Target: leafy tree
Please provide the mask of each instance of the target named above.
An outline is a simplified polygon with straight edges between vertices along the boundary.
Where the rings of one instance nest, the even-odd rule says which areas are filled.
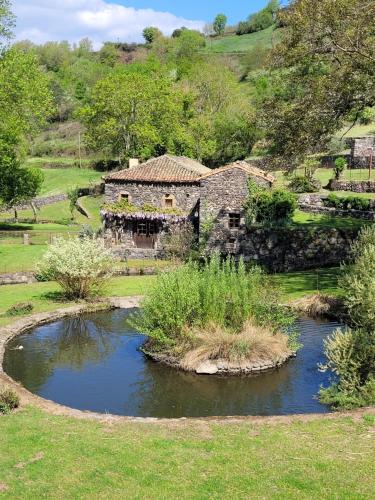
[[[16,222],[18,218],[17,208],[16,204],[29,201],[37,195],[43,182],[43,172],[39,169],[21,167],[19,161],[13,148],[3,144],[0,147],[0,200],[7,208],[14,208]]]
[[[282,39],[274,51],[269,86],[272,90],[264,101],[263,121],[273,158],[283,165],[292,169],[309,154],[321,151],[329,142],[333,134],[343,126],[347,118],[354,115],[354,121],[366,107],[375,105],[375,87],[373,83],[375,76],[375,38],[373,32],[373,21],[375,14],[375,2],[357,0],[294,0],[280,16],[285,26]]]
[[[107,65],[111,67],[114,67],[119,60],[119,53],[117,49],[113,43],[109,42],[105,42],[101,48],[99,52],[99,59],[102,63]]]
[[[11,11],[11,7],[10,0],[0,0],[0,51],[4,49],[8,45],[9,41],[13,36],[13,30],[15,26],[15,17]]]
[[[87,128],[87,143],[92,149],[104,151],[109,155],[115,155],[122,161],[132,157],[148,158],[158,152],[164,152],[172,148],[171,141],[175,127],[179,122],[179,111],[183,105],[179,103],[179,95],[173,90],[171,81],[160,74],[146,71],[145,67],[131,69],[121,68],[116,72],[98,82],[93,89],[91,104],[82,109],[80,114]]]
[[[225,14],[219,13],[215,18],[213,24],[213,29],[216,35],[220,35],[224,34],[225,29],[227,21],[227,17]]]
[[[0,59],[0,139],[9,143],[18,144],[27,135],[33,134],[43,125],[54,112],[53,101],[48,78],[39,67],[36,57],[32,54],[22,52],[13,48],[5,53]]]
[[[186,148],[190,155],[199,159],[211,166],[218,166],[231,161],[245,158],[251,151],[253,145],[257,139],[254,111],[250,104],[250,98],[246,94],[233,73],[222,65],[211,63],[201,63],[195,65],[193,70],[182,80],[181,85],[187,96],[185,103],[187,116],[186,131],[187,135],[190,139]]]
[[[160,36],[162,36],[162,34],[160,30],[156,27],[151,26],[149,27],[144,28],[143,32],[143,36],[146,42],[146,43],[151,44]]]
[[[188,30],[186,29],[189,29],[184,26],[181,26],[183,27],[174,30],[172,34],[172,38],[177,38],[181,36],[182,32]]]

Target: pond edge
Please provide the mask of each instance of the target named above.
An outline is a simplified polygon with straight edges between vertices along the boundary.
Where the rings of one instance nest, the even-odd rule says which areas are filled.
[[[0,328],[0,383],[16,392],[20,398],[21,403],[20,412],[26,405],[31,405],[39,409],[55,415],[105,422],[123,422],[168,424],[174,422],[180,423],[187,422],[201,422],[234,423],[248,422],[255,424],[287,424],[293,422],[307,422],[322,419],[327,420],[345,417],[360,419],[366,414],[375,415],[375,407],[371,407],[342,412],[332,412],[324,414],[306,414],[263,416],[220,416],[167,418],[123,416],[84,411],[65,406],[33,394],[6,374],[3,369],[3,363],[6,344],[13,338],[35,327],[50,323],[66,317],[87,313],[117,309],[130,309],[138,307],[143,297],[139,296],[132,297],[120,297],[104,299],[100,301],[81,304],[42,313],[37,313],[18,320],[5,327]]]

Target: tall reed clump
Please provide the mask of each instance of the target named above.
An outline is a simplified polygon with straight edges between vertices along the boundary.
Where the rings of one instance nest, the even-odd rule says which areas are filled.
[[[351,329],[338,329],[325,343],[325,352],[327,360],[325,368],[330,370],[337,376],[329,388],[321,388],[319,400],[336,408],[350,408],[375,404],[375,227],[366,227],[361,232],[358,239],[354,244],[352,250],[353,261],[344,267],[343,277],[340,284],[345,296],[345,305],[348,312]]]
[[[278,291],[272,287],[267,277],[260,269],[255,267],[247,271],[242,260],[237,265],[231,258],[222,262],[218,256],[215,256],[202,267],[193,261],[175,270],[159,275],[155,284],[143,302],[141,312],[133,318],[133,323],[138,330],[148,335],[150,339],[149,348],[154,351],[167,352],[183,356],[189,349],[196,347],[199,342],[197,331],[202,331],[208,328],[219,328],[232,335],[240,334],[246,322],[250,321],[254,325],[268,330],[272,335],[281,332],[288,332],[295,319],[294,315],[281,306]],[[294,350],[297,346],[295,337],[290,335],[290,347]]]

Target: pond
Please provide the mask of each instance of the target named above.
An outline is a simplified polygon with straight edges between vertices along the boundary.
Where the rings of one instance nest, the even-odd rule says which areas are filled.
[[[303,346],[298,355],[278,370],[250,377],[205,376],[182,372],[152,361],[145,357],[139,349],[146,339],[129,326],[129,310],[115,310],[69,318],[36,328],[31,332],[14,338],[7,346],[4,361],[4,370],[14,379],[39,396],[76,409],[130,416],[149,417],[190,417],[244,415],[278,415],[300,413],[323,413],[329,411],[327,407],[319,403],[316,398],[320,385],[328,383],[329,374],[319,372],[317,364],[324,360],[322,352],[324,338],[340,325],[332,322],[318,322],[311,319],[300,319],[299,324]]]

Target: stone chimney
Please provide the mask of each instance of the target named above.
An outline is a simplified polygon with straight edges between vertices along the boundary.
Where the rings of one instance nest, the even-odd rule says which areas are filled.
[[[135,158],[130,158],[129,161],[129,169],[133,168],[139,165],[139,159]]]

